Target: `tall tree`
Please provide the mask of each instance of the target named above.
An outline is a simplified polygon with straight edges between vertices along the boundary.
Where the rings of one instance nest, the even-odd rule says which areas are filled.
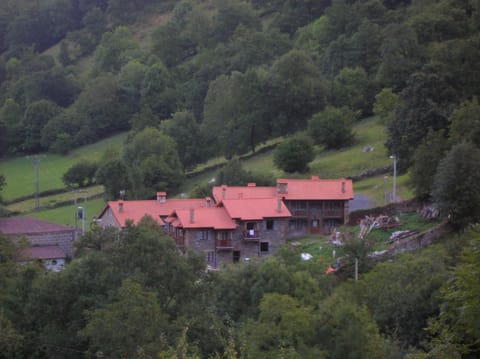
[[[448,127],[448,118],[453,104],[455,100],[455,93],[453,89],[446,80],[443,73],[439,73],[434,70],[427,68],[425,72],[414,73],[409,77],[408,86],[400,93],[400,103],[396,110],[394,118],[389,124],[387,128],[388,134],[388,139],[386,145],[391,154],[397,156],[400,170],[404,170],[411,165],[412,157],[414,150],[419,144],[423,142],[427,135],[429,130],[437,131]]]
[[[338,108],[330,106],[327,106],[323,111],[313,115],[308,124],[308,134],[314,139],[315,143],[324,145],[329,149],[337,149],[352,144],[354,139],[354,134],[352,129],[353,123],[355,119],[355,115],[353,111],[346,107]]]
[[[184,170],[190,170],[204,159],[205,154],[203,149],[205,141],[203,140],[199,125],[191,112],[187,111],[178,111],[173,114],[172,118],[161,122],[160,128],[165,134],[174,139],[177,145],[179,157]]]
[[[146,128],[134,136],[130,142],[125,145],[124,151],[122,157],[124,163],[127,168],[127,172],[132,185],[133,196],[136,198],[151,198],[158,191],[162,191],[172,192],[179,186],[183,177],[183,173],[180,161],[174,140],[169,137],[158,130],[153,128]]]
[[[267,92],[268,98],[268,110],[272,119],[272,127],[275,134],[285,134],[292,133],[301,129],[305,129],[308,118],[314,113],[324,108],[327,93],[323,78],[315,64],[309,55],[302,51],[296,50],[292,50],[278,59],[270,68],[269,73]]]
[[[469,143],[461,143],[454,146],[440,162],[435,176],[432,194],[432,198],[443,216],[448,218],[449,221],[459,229],[463,229],[470,224],[477,223],[480,219],[480,176],[480,149]]]
[[[450,138],[453,143],[458,143],[462,141],[467,141],[471,142],[480,148],[480,107],[477,96],[470,101],[463,102],[457,109],[453,111],[449,119],[450,121]]]
[[[118,290],[116,301],[101,308],[89,312],[86,326],[79,334],[89,339],[89,349],[95,353],[100,352],[104,355],[115,357],[136,357],[140,353],[147,357],[154,357],[162,348],[162,339],[165,335],[165,329],[167,322],[167,317],[161,310],[155,292],[147,291],[139,284],[127,279]]]
[[[314,159],[315,155],[313,144],[311,139],[305,135],[299,134],[287,139],[276,147],[274,154],[274,162],[276,167],[289,173],[298,172],[304,172],[308,169],[308,164]]]

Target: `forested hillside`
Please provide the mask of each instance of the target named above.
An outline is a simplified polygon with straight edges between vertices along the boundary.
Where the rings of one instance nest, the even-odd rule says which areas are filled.
[[[335,1],[252,0],[198,1],[48,0],[35,2],[7,0],[0,3],[0,129],[0,150],[3,155],[49,151],[64,153],[77,146],[95,141],[118,131],[130,130],[131,154],[111,154],[104,160],[103,179],[119,173],[140,173],[143,180],[139,184],[128,175],[123,186],[130,187],[132,196],[138,197],[161,184],[171,191],[181,181],[182,172],[219,153],[229,158],[253,149],[267,139],[306,130],[316,144],[338,149],[355,141],[351,123],[374,113],[387,125],[389,152],[397,156],[401,171],[413,165],[413,179],[419,197],[429,197],[438,162],[451,147],[465,139],[478,146],[479,113],[478,108],[480,44],[480,6],[478,1]],[[155,144],[138,152],[133,144],[158,135],[162,133],[162,142],[177,145],[167,159],[155,156]],[[153,28],[151,37],[140,36],[142,25]]]
[[[433,199],[442,216],[447,217],[457,232],[426,249],[374,264],[368,255],[367,241],[349,240],[344,249],[346,260],[360,259],[360,279],[353,282],[353,267],[345,266],[337,275],[327,275],[320,259],[305,262],[293,245],[262,261],[249,261],[214,272],[205,271],[204,258],[193,253],[181,257],[172,241],[157,224],[147,218],[123,231],[94,228],[78,241],[76,258],[60,273],[46,273],[37,263],[18,265],[15,245],[0,235],[0,358],[186,358],[391,359],[477,359],[480,351],[479,298],[480,238],[470,227],[480,219],[480,66],[480,0],[351,0],[36,0],[1,0],[0,9],[0,158],[48,151],[63,154],[118,132],[130,131],[121,151],[107,149],[93,171],[110,198],[127,189],[127,198],[147,198],[159,190],[175,193],[187,171],[216,155],[234,159],[217,176],[222,183],[243,184],[251,179],[234,157],[256,149],[268,139],[284,140],[275,151],[276,164],[286,172],[305,171],[313,149],[337,150],[356,142],[352,124],[372,115],[386,127],[388,153],[394,155],[401,172],[409,170],[417,198]],[[255,181],[268,183],[271,179],[259,176]],[[0,190],[6,185],[0,173]]]

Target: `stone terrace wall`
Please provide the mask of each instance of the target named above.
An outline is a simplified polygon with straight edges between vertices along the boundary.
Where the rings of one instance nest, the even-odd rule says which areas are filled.
[[[384,260],[394,256],[400,253],[417,250],[425,247],[433,243],[437,240],[444,236],[444,235],[453,231],[451,225],[445,222],[429,230],[407,238],[399,240],[390,247],[383,255],[376,257],[376,260]]]

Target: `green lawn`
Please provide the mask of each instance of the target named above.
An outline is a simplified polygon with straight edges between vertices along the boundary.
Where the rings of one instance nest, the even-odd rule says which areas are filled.
[[[83,201],[86,196],[87,199],[93,196],[97,196],[104,193],[104,187],[100,185],[82,189],[79,191],[71,191],[54,195],[46,196],[39,198],[39,204],[41,209],[46,208],[50,208],[58,206],[60,204],[68,202],[74,202],[75,198]],[[35,198],[17,202],[7,205],[7,209],[10,211],[23,213],[32,211],[35,207]]]
[[[122,133],[96,143],[73,150],[69,155],[65,156],[47,153],[39,155],[39,192],[55,189],[61,189],[65,187],[62,181],[62,176],[72,165],[83,160],[98,161],[101,157],[106,149],[110,147],[114,147],[121,148],[123,142],[126,137],[126,133]],[[3,161],[0,161],[0,173],[4,175],[6,179],[6,185],[2,192],[2,196],[5,201],[10,201],[17,198],[34,194],[35,188],[35,182],[33,158],[26,156]]]
[[[383,125],[379,124],[375,117],[360,121],[354,128],[356,135],[356,141],[353,146],[336,151],[320,151],[313,162],[310,165],[311,172],[323,178],[337,178],[358,175],[370,169],[382,167],[391,164],[391,160],[388,158],[387,151],[384,145],[387,138]],[[369,152],[362,151],[367,146],[373,147],[373,151]]]
[[[69,226],[75,225],[75,213],[76,213],[73,201],[71,205],[52,209],[47,209],[25,213],[21,216],[26,217],[32,217],[41,219],[52,222]],[[101,211],[105,205],[105,201],[101,198],[97,199],[85,201],[78,201],[77,206],[81,206],[86,209],[87,223],[87,227],[90,228],[90,224],[93,216],[98,216]],[[77,225],[81,226],[80,221]]]

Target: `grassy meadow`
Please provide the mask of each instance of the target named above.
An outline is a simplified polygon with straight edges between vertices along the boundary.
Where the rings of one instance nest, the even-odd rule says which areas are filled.
[[[116,148],[120,149],[127,135],[126,133],[122,133],[90,145],[84,146],[74,150],[69,154],[65,156],[47,153],[38,155],[39,163],[39,192],[56,189],[61,189],[65,187],[62,181],[63,174],[74,164],[84,160],[91,161],[99,161],[107,148]],[[24,156],[6,160],[0,162],[0,171],[5,177],[7,183],[2,192],[2,197],[6,202],[10,202],[20,197],[31,195],[33,196],[35,191],[35,180],[33,158],[32,156]]]
[[[383,145],[386,140],[384,128],[374,117],[358,122],[355,127],[356,141],[354,145],[338,151],[328,151],[318,146],[316,157],[310,165],[310,171],[300,177],[307,177],[311,175],[318,175],[322,178],[335,178],[358,175],[369,169],[386,166],[392,164]],[[8,210],[71,226],[75,211],[73,204],[75,194],[69,191],[60,194],[40,197],[41,210],[33,211],[35,202],[33,198],[34,190],[34,175],[33,158],[19,157],[14,159],[0,161],[0,173],[5,175],[7,184],[2,193],[4,200],[10,202]],[[39,192],[56,189],[63,189],[64,185],[61,179],[66,170],[81,160],[99,161],[107,148],[115,148],[120,150],[126,137],[126,132],[93,144],[76,149],[66,156],[51,154],[40,155],[39,178]],[[392,173],[368,178],[354,183],[355,193],[362,194],[370,199],[375,206],[384,205],[385,195],[392,192]],[[219,169],[205,170],[212,166],[227,163],[223,157],[218,157],[199,165],[184,182],[180,188],[179,193],[189,193],[196,186],[205,184],[216,175]],[[245,169],[257,173],[269,174],[273,178],[288,177],[285,173],[274,166],[273,161],[274,149],[241,161]],[[400,199],[407,199],[413,196],[410,188],[408,174],[397,177],[397,194]],[[89,219],[100,212],[104,205],[103,199],[88,200],[87,214]],[[88,197],[100,195],[103,191],[102,186],[94,186],[87,189]],[[281,142],[283,138],[276,138],[258,147],[270,146]],[[19,202],[14,200],[26,196],[33,197]],[[374,148],[369,153],[362,150],[367,146]],[[62,202],[73,203],[67,206],[57,207]]]
[[[68,226],[72,226],[75,225],[75,219],[76,209],[72,201],[72,205],[49,209],[42,209],[38,211],[33,211],[20,215],[23,217],[32,217],[56,223]],[[82,206],[85,210],[87,221],[87,228],[90,228],[93,216],[97,217],[105,206],[105,202],[103,198],[99,198],[91,200],[80,200],[77,202],[77,206]],[[81,227],[81,223],[79,221],[77,226]]]

